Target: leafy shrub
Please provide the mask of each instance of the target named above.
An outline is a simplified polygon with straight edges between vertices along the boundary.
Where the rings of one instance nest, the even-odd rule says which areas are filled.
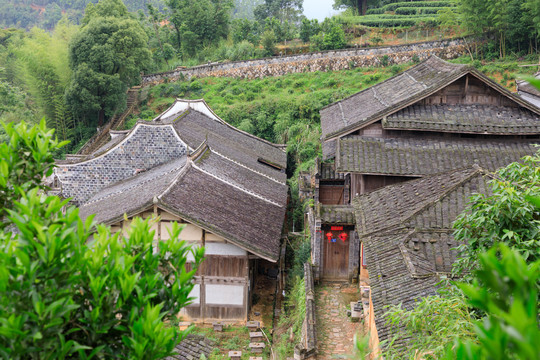
[[[42,123],[29,129],[23,124],[3,126],[12,141],[0,145],[3,162],[0,168],[0,197],[6,211],[1,215],[0,247],[0,353],[3,358],[16,359],[62,359],[66,358],[137,359],[161,359],[171,354],[174,347],[186,332],[180,332],[177,327],[166,327],[164,320],[175,316],[188,302],[193,285],[191,280],[203,256],[203,249],[191,249],[184,241],[177,241],[181,229],[177,224],[172,227],[170,240],[154,247],[150,220],[134,219],[126,237],[119,233],[112,235],[109,227],[99,226],[91,239],[93,225],[92,216],[83,223],[76,208],[67,206],[69,201],[42,194],[43,185],[39,182],[44,174],[52,174],[51,152],[63,145],[55,141]],[[195,260],[191,271],[186,265],[187,255],[192,250]]]
[[[400,7],[395,10],[395,14],[398,15],[410,15],[431,14],[436,14],[441,10],[450,9],[447,7],[417,7],[412,6],[408,7]],[[410,3],[413,4],[415,3]]]
[[[276,37],[275,33],[271,30],[267,30],[262,34],[261,38],[261,42],[263,47],[265,51],[265,56],[272,56],[275,54],[276,50],[275,43],[276,45]]]

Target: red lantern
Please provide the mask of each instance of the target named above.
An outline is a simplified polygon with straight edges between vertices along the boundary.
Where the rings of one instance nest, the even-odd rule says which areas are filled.
[[[344,242],[346,242],[346,240],[348,236],[348,234],[344,232],[342,232],[341,234],[340,232],[339,238]]]
[[[333,236],[332,232],[328,232],[327,234],[326,232],[326,236],[329,242],[331,242]]]

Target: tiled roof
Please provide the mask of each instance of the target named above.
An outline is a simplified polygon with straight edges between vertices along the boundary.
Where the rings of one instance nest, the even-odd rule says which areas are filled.
[[[101,223],[113,223],[123,219],[124,213],[134,215],[154,204],[188,221],[198,225],[262,257],[274,261],[278,258],[282,227],[285,214],[287,197],[287,185],[268,176],[248,168],[244,165],[230,160],[207,148],[199,151],[197,156],[186,161],[178,160],[164,166],[157,167],[145,173],[102,190],[82,206],[80,212],[83,219],[91,214],[97,214],[95,220]]]
[[[375,118],[381,118],[399,105],[435,91],[465,74],[471,69],[467,66],[449,63],[433,55],[425,61],[389,79],[333,104],[321,109],[321,125],[323,138],[327,138],[366,123]]]
[[[507,142],[485,139],[443,139],[401,138],[376,138],[360,136],[350,136],[339,139],[337,155],[337,170],[341,172],[353,172],[365,174],[400,175],[414,175],[419,176],[462,168],[475,164],[480,164],[488,170],[495,170],[512,162],[517,161],[524,156],[534,154],[537,149],[532,141],[521,141]]]
[[[320,214],[318,214],[323,224],[347,224],[351,225],[355,224],[354,210],[352,206],[348,205],[320,205]]]
[[[417,104],[401,110],[383,119],[382,124],[384,129],[400,129],[445,132],[462,133],[507,134],[540,134],[540,116],[524,108],[481,105],[423,105]]]
[[[469,197],[474,193],[490,193],[486,172],[477,167],[429,176],[390,186],[356,197],[353,201],[356,217],[358,234],[363,244],[369,275],[378,336],[381,341],[389,339],[397,333],[386,322],[384,315],[386,305],[396,305],[401,303],[404,308],[411,309],[418,299],[435,293],[439,275],[449,273],[457,255],[456,251],[452,249],[457,245],[452,235],[452,223],[466,207]],[[401,336],[393,345],[399,349],[406,346],[408,340]]]
[[[336,137],[346,135],[374,122],[384,118],[431,95],[469,73],[473,75],[522,107],[530,110],[536,114],[540,114],[540,109],[517,96],[490,79],[471,66],[450,63],[433,56],[423,62],[389,79],[342,100],[321,109],[321,118],[322,138],[327,141]],[[332,149],[323,147],[323,152],[326,158],[332,157]],[[506,119],[511,122],[512,118]],[[475,128],[468,128],[472,131]]]
[[[199,146],[203,141],[207,140],[209,146],[216,152],[268,175],[283,181],[287,179],[284,171],[280,172],[268,165],[261,162],[260,160],[264,160],[283,169],[286,169],[286,153],[278,147],[258,138],[240,131],[234,128],[229,125],[211,118],[195,110],[191,110],[174,121],[174,126],[182,139],[193,149]]]
[[[164,360],[199,360],[201,357],[201,355],[208,357],[213,350],[215,345],[214,341],[202,336],[189,334],[186,338],[179,343],[174,349],[175,355],[168,357]]]

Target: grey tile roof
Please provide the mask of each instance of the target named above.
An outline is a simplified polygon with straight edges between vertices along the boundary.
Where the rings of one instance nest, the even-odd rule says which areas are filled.
[[[268,175],[284,181],[286,180],[286,174],[258,161],[259,159],[263,159],[278,166],[284,170],[286,166],[286,153],[277,147],[253,136],[248,136],[244,133],[228,125],[213,119],[195,110],[190,110],[175,121],[174,126],[180,136],[190,147],[195,148],[199,146],[205,139],[213,150],[250,167]]]
[[[213,152],[208,148],[202,150],[198,156],[187,161],[178,160],[152,170],[102,190],[81,207],[81,216],[84,218],[91,214],[96,214],[96,221],[110,224],[122,219],[124,214],[132,215],[146,209],[155,202],[160,207],[225,238],[230,241],[262,257],[274,261],[278,258],[282,227],[285,214],[287,198],[287,185]]]
[[[488,191],[485,185],[485,181],[482,176],[483,172],[474,167],[437,174],[389,186],[355,197],[352,202],[355,212],[358,235],[364,235],[400,225],[423,229],[428,228],[448,229],[455,218],[465,206],[467,197],[474,192],[484,193]]]
[[[110,149],[120,142],[126,137],[129,132],[129,130],[121,131],[114,131],[110,130],[109,132],[110,140],[102,146],[97,149],[93,152],[91,154],[89,157],[94,157]]]
[[[175,347],[174,352],[177,353],[164,359],[167,360],[199,360],[202,354],[209,358],[210,353],[213,351],[215,343],[214,341],[202,336],[189,334],[188,336]]]
[[[540,116],[524,108],[481,105],[423,105],[417,104],[401,110],[383,119],[382,124],[384,129],[399,129],[461,133],[508,134],[540,134]]]
[[[536,151],[535,142],[525,140],[501,141],[486,139],[455,139],[389,138],[376,138],[360,136],[350,136],[339,139],[337,155],[337,170],[341,172],[352,172],[366,174],[399,175],[414,175],[419,176],[462,168],[475,164],[480,164],[488,170],[494,170],[515,161],[526,155],[533,155]]]
[[[453,248],[457,245],[452,235],[452,223],[465,208],[469,198],[474,192],[487,194],[491,192],[485,170],[475,167],[430,176],[386,187],[357,197],[353,200],[359,236],[364,245],[364,252],[368,269],[378,335],[381,341],[390,339],[400,331],[387,324],[384,315],[386,306],[402,304],[404,308],[412,309],[418,299],[435,293],[440,274],[448,274],[457,255]],[[407,346],[407,337],[402,335],[393,345],[402,350]]]
[[[354,211],[353,207],[349,205],[320,205],[320,211],[318,216],[323,224],[336,224],[351,225],[355,224],[355,220]]]
[[[416,103],[469,73],[487,84],[491,87],[522,107],[540,116],[540,109],[509,91],[470,66],[459,64],[453,64],[434,56],[425,61],[389,79],[326,107],[320,110],[321,117],[322,139],[326,142],[334,138],[348,134]],[[323,145],[323,154],[325,158],[333,157],[332,147]],[[507,127],[512,122],[513,118],[507,118]],[[473,127],[469,127],[469,131],[478,131]]]

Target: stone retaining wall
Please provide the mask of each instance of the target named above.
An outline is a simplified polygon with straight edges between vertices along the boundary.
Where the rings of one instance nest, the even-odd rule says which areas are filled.
[[[300,360],[312,358],[316,356],[317,349],[316,334],[316,315],[315,294],[313,272],[311,264],[305,262],[304,267],[304,276],[306,299],[306,313],[302,328],[302,336],[301,343],[295,346],[294,355],[294,360]]]
[[[142,85],[153,83],[159,83],[168,80],[189,79],[193,77],[232,77],[253,79],[271,76],[277,76],[292,73],[339,70],[356,67],[362,67],[379,66],[383,64],[399,64],[409,62],[416,56],[422,61],[432,55],[436,55],[444,59],[456,58],[467,53],[467,44],[471,42],[461,38],[416,43],[374,48],[358,48],[327,51],[243,61],[216,63],[142,76]]]

